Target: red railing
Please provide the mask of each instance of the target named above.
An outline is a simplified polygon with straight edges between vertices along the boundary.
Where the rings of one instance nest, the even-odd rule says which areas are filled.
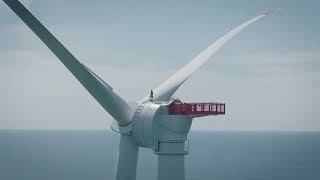
[[[169,106],[168,110],[170,115],[192,115],[196,116],[215,115],[224,115],[225,113],[225,103],[213,103],[215,102],[207,103],[183,103],[179,101],[173,101]]]

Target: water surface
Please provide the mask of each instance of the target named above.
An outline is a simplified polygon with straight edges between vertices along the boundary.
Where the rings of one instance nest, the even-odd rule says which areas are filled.
[[[190,144],[190,151],[186,158],[186,180],[192,180],[214,179],[221,180],[315,180],[320,180],[320,133],[309,132],[191,132],[189,136]],[[97,130],[0,130],[0,180],[104,180],[113,179],[115,168],[119,135],[107,131]],[[140,148],[137,179],[156,179],[156,157],[151,150]]]

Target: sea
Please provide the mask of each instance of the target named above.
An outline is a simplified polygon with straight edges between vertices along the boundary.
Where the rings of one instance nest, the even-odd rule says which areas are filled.
[[[189,153],[186,157],[186,180],[320,180],[320,132],[273,132],[217,131],[190,131],[189,136]],[[112,180],[114,176],[119,138],[119,134],[104,130],[0,130],[0,180]],[[156,174],[157,156],[149,149],[140,148],[138,164],[137,180],[156,180]]]

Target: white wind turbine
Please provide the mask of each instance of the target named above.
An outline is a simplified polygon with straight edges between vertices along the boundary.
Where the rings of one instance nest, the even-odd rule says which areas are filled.
[[[76,59],[31,13],[17,0],[3,0],[58,58],[98,102],[115,120],[111,126],[112,130],[121,134],[118,155],[115,177],[116,180],[132,180],[136,179],[136,174],[138,154],[139,147],[149,148],[153,150],[158,157],[158,180],[185,180],[184,157],[188,152],[185,148],[185,144],[187,137],[193,118],[206,115],[219,115],[217,109],[213,110],[210,108],[211,114],[188,114],[170,113],[170,107],[175,101],[170,98],[180,86],[201,66],[216,52],[234,36],[251,24],[273,13],[272,11],[259,15],[243,23],[226,34],[212,44],[202,52],[156,88],[152,94],[153,97],[146,96],[143,100],[133,105],[129,105],[126,101],[113,91],[111,87],[87,67]],[[210,104],[215,108],[220,108],[219,104]],[[224,114],[224,103],[222,109],[220,114]]]

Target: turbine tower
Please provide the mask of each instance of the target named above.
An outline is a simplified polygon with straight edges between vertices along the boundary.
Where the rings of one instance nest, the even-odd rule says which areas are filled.
[[[243,23],[232,30],[216,41],[165,81],[152,91],[151,95],[134,104],[130,104],[113,91],[112,87],[105,82],[92,71],[82,63],[77,60],[43,25],[17,0],[3,0],[58,58],[83,86],[109,114],[113,117],[114,121],[111,125],[111,129],[116,132],[120,133],[120,141],[115,176],[115,180],[132,180],[136,179],[137,164],[139,147],[148,148],[152,149],[158,157],[158,180],[185,180],[185,165],[184,158],[188,151],[188,141],[187,136],[193,119],[197,117],[212,115],[225,115],[225,103],[184,103],[171,97],[179,87],[200,67],[225,44],[245,28],[255,22],[271,14],[274,11],[269,11],[263,14],[257,16]]]

